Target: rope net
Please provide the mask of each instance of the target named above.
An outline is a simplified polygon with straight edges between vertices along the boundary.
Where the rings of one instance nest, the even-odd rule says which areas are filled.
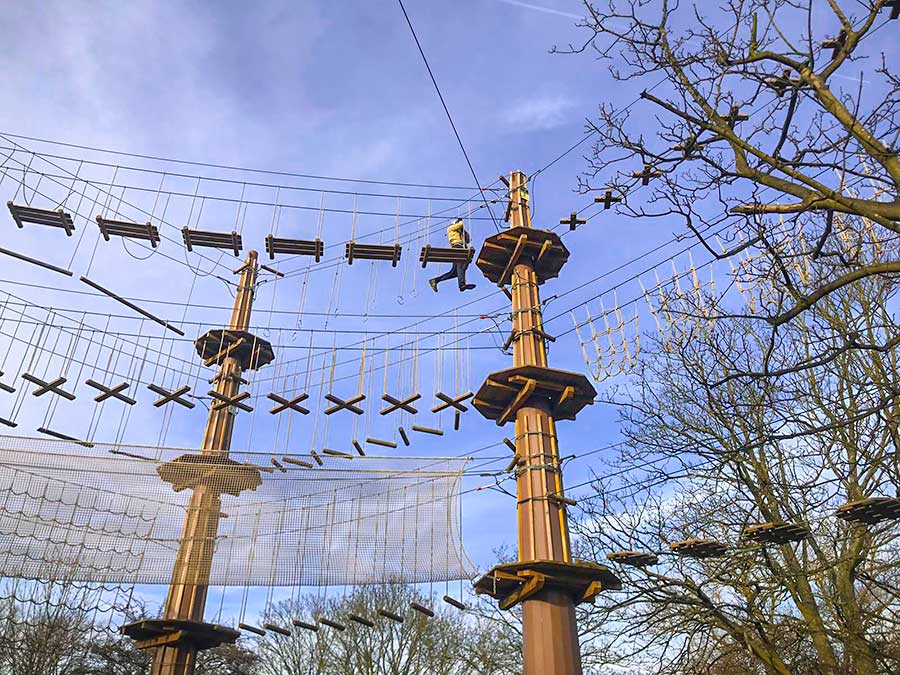
[[[73,442],[0,436],[0,577],[70,580],[111,584],[168,584],[181,549],[181,578],[205,579],[209,585],[273,586],[344,585],[393,582],[425,583],[470,577],[473,568],[462,548],[459,513],[459,485],[466,460],[449,458],[395,458],[286,455],[234,452],[226,459],[184,449]]]

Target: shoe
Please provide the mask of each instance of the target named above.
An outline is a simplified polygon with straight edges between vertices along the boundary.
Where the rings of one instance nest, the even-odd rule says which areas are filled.
[[[438,293],[437,282],[437,281],[433,279],[429,279],[429,284],[434,292]]]
[[[460,291],[464,291],[471,290],[476,288],[476,285],[470,283],[460,287]]]

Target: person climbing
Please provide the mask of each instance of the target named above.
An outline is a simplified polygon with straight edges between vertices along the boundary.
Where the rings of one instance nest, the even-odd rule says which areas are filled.
[[[476,288],[476,284],[466,283],[466,271],[469,264],[467,260],[455,262],[447,272],[437,277],[430,279],[429,283],[432,289],[437,292],[437,287],[440,282],[452,279],[457,278],[460,292]],[[458,218],[451,223],[447,230],[447,237],[451,248],[455,248],[466,249],[470,241],[470,235],[465,229],[463,220]]]

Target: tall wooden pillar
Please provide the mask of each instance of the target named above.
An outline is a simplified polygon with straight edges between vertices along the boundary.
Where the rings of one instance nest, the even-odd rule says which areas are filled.
[[[158,471],[161,479],[172,484],[177,491],[188,489],[192,491],[162,619],[139,621],[124,627],[122,632],[136,639],[138,648],[154,650],[152,675],[191,675],[194,671],[197,652],[236,640],[238,632],[229,628],[203,622],[204,612],[214,554],[219,520],[222,514],[222,494],[236,496],[245,490],[253,490],[261,484],[260,471],[229,459],[234,420],[244,372],[270,363],[275,358],[270,344],[248,332],[258,268],[256,251],[249,251],[245,264],[238,270],[240,277],[230,324],[227,329],[210,331],[196,341],[198,354],[207,366],[218,365],[218,372],[212,379],[211,404],[200,453],[182,456],[161,465]]]
[[[502,287],[511,286],[513,368],[490,374],[472,403],[484,415],[502,425],[514,421],[518,503],[518,563],[497,566],[476,582],[476,591],[497,597],[503,610],[522,603],[525,675],[581,675],[582,670],[574,605],[591,600],[600,590],[620,587],[619,580],[603,565],[572,561],[566,510],[573,502],[565,497],[556,430],[556,419],[574,419],[577,413],[592,402],[596,392],[584,375],[548,368],[546,342],[554,338],[544,332],[539,287],[546,280],[557,276],[570,255],[556,233],[531,228],[526,177],[522,172],[513,172],[509,181],[508,229],[486,240],[476,263],[488,279]]]

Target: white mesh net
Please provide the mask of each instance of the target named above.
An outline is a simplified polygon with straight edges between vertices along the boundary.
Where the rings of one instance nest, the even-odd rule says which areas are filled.
[[[0,436],[0,576],[22,578],[66,578],[89,582],[169,584],[180,546],[196,550],[182,559],[190,574],[209,574],[210,585],[343,585],[388,582],[422,583],[469,577],[472,569],[462,548],[459,517],[459,484],[465,460],[441,458],[366,458],[322,457],[324,465],[307,468],[283,462],[284,456],[232,452],[229,460],[201,459],[195,450],[94,444],[90,447],[63,441]],[[313,463],[310,455],[287,458]],[[190,511],[192,525],[184,526]]]

